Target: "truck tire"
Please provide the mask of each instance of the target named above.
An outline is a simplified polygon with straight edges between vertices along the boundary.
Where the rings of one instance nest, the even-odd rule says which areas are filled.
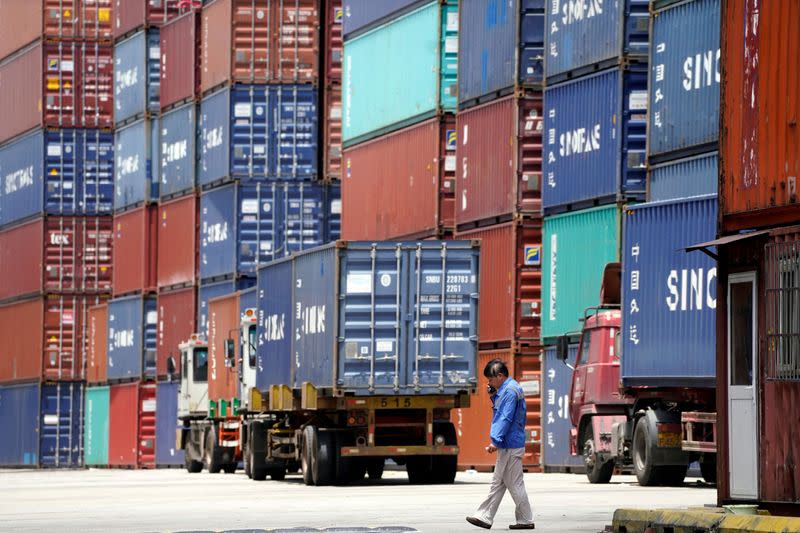
[[[252,480],[261,481],[265,480],[269,472],[266,467],[264,453],[266,442],[266,437],[263,423],[256,421],[252,421],[248,427],[248,441],[247,445],[250,465],[250,472]]]
[[[225,473],[230,474],[234,474],[236,471],[238,466],[236,462],[232,463],[228,463],[223,466],[222,469]]]
[[[430,456],[408,456],[406,462],[406,468],[409,481],[410,484],[426,484],[430,483],[432,479],[431,460]]]
[[[385,464],[385,460],[382,456],[381,458],[376,458],[368,459],[367,464],[367,474],[370,480],[377,480],[382,478],[384,471]]]
[[[593,427],[590,422],[583,428],[581,441],[583,444],[582,453],[588,479],[591,484],[605,484],[609,482],[613,474],[614,466],[614,461],[612,460],[601,462],[595,452],[596,448],[593,432]]]
[[[301,461],[301,467],[304,484],[310,486],[315,484],[313,473],[313,462],[315,458],[315,454],[317,435],[316,428],[312,426],[306,426],[303,430],[302,436]]]
[[[633,452],[632,450],[634,470],[639,484],[643,486],[654,486],[662,483],[662,473],[661,469],[653,464],[652,457],[652,449],[654,446],[655,435],[651,435],[652,431],[650,427],[647,416],[643,416],[638,421],[635,427],[633,441]]]
[[[249,438],[245,443],[242,455],[243,464],[245,475],[250,479],[252,479],[251,466],[251,450]]]
[[[216,474],[222,470],[222,462],[217,444],[216,431],[214,427],[210,427],[206,433],[205,444],[205,465],[209,473]]]
[[[203,462],[195,460],[191,458],[188,449],[185,454],[185,466],[188,473],[200,473],[203,468]]]
[[[716,454],[706,454],[701,459],[700,464],[700,468],[703,479],[708,483],[713,484],[717,483],[717,473]]]
[[[312,469],[315,485],[320,486],[330,485],[335,481],[336,467],[336,444],[335,433],[331,431],[318,430],[317,433],[315,454],[312,463]]]

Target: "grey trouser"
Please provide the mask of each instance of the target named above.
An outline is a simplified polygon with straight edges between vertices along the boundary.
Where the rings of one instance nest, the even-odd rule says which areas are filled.
[[[507,488],[510,493],[516,506],[515,513],[517,524],[528,524],[533,522],[532,510],[524,484],[522,462],[522,458],[524,454],[524,448],[506,449],[497,449],[497,458],[491,487],[488,496],[478,508],[475,517],[492,524],[496,513]]]

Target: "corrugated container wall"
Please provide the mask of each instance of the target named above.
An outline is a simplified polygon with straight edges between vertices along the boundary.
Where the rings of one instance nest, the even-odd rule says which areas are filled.
[[[344,0],[343,9],[344,7],[343,36],[347,38],[353,37],[356,33],[361,34],[389,19],[389,18],[410,10],[418,5],[425,4],[428,0],[395,0],[391,2],[376,2],[372,0]]]
[[[2,4],[3,17],[0,18],[0,33],[3,37],[0,47],[0,59],[40,38],[47,40],[67,40],[106,41],[111,39],[112,23],[112,0],[6,0]]]
[[[323,47],[325,57],[324,62],[324,86],[328,87],[334,84],[340,85],[342,81],[343,30],[343,21],[344,17],[343,12],[342,0],[323,0],[325,12],[325,35]]]
[[[4,280],[0,290],[0,301],[23,296],[56,292],[80,292],[87,293],[110,292],[112,284],[112,221],[110,217],[46,217],[0,232],[0,279]]]
[[[534,87],[542,85],[544,74],[544,39],[545,3],[541,0],[511,0],[507,2],[485,2],[468,0],[461,3],[459,14],[459,54],[458,99],[460,109],[491,100],[501,95],[509,94],[522,87]]]
[[[160,290],[181,286],[192,285],[196,282],[198,251],[198,218],[199,200],[196,195],[190,195],[159,204],[157,258],[157,283]]]
[[[723,2],[721,39],[724,77],[722,103],[720,194],[719,201],[722,233],[742,229],[796,222],[798,218],[797,178],[800,173],[800,136],[797,130],[797,117],[800,97],[797,90],[797,81],[800,77],[800,32],[789,30],[787,24],[800,19],[800,4],[796,2],[748,2],[737,0]],[[757,27],[757,31],[746,31],[744,27]]]
[[[458,7],[456,0],[448,0],[443,3],[433,2],[354,39],[345,40],[343,72],[344,99],[343,140],[346,145],[352,145],[431,117],[441,112],[454,112],[457,106]],[[398,48],[398,42],[403,44],[402,54]]]
[[[87,316],[85,350],[86,382],[91,384],[107,382],[107,371],[108,357],[107,353],[108,341],[108,308],[106,303],[89,308]]]
[[[72,382],[46,385],[35,383],[0,387],[0,423],[5,429],[5,435],[0,444],[0,465],[17,467],[22,466],[50,468],[75,468],[83,466],[83,444],[81,427],[83,418],[83,383]]]
[[[542,204],[546,214],[589,207],[600,204],[634,199],[643,200],[646,188],[646,153],[647,76],[644,66],[635,65],[624,70],[616,68],[559,85],[547,87],[545,91],[545,132],[546,136]]]
[[[703,253],[683,251],[687,246],[712,240],[716,237],[717,204],[715,195],[696,199],[630,206],[625,209],[623,226],[622,323],[623,336],[621,373],[623,384],[633,386],[685,386],[689,384],[713,387],[715,383],[717,275],[716,262]]]
[[[178,419],[178,396],[180,388],[180,382],[161,382],[157,384],[156,401],[156,434],[155,438],[156,452],[155,462],[157,466],[184,466],[184,450],[176,449],[176,430],[182,425]]]
[[[648,201],[659,201],[705,195],[717,193],[718,179],[718,152],[713,152],[709,154],[700,155],[649,166]]]
[[[198,182],[203,188],[237,178],[245,178],[256,181],[270,179],[299,180],[316,178],[318,167],[318,130],[317,91],[313,86],[293,85],[237,85],[209,95],[201,101],[197,143],[199,153]]]
[[[333,85],[325,89],[324,93],[323,116],[323,126],[324,131],[323,144],[323,169],[321,169],[324,178],[330,181],[341,179],[342,171],[342,92],[341,85]]]
[[[456,171],[456,226],[462,228],[473,226],[480,221],[509,219],[511,215],[521,213],[538,215],[541,210],[541,187],[543,127],[541,93],[531,93],[522,98],[512,96],[459,113],[456,118],[457,128]]]
[[[89,466],[107,466],[109,462],[108,452],[109,440],[110,389],[108,386],[86,387],[85,401],[83,438],[84,446],[84,465]]]
[[[160,108],[160,34],[158,28],[145,31],[141,31],[116,44],[114,50],[114,75],[115,79],[114,108],[114,120],[115,126],[146,114],[157,114]]]
[[[225,83],[319,83],[320,46],[320,13],[318,0],[295,0],[291,2],[264,1],[257,6],[252,0],[215,0],[203,6],[201,39],[200,43],[201,89],[203,93]]]
[[[545,76],[549,83],[583,75],[602,68],[623,63],[623,59],[646,61],[648,49],[649,9],[650,0],[620,0],[612,3],[571,1],[546,2],[546,44]]]
[[[4,226],[38,215],[103,215],[112,213],[113,193],[114,159],[112,134],[104,131],[90,130],[61,129],[57,130],[38,130],[26,136],[13,140],[0,148],[0,172],[4,185],[0,193],[0,226]]]
[[[160,85],[160,105],[162,110],[192,99],[199,93],[200,81],[199,57],[200,53],[200,18],[198,13],[189,12],[173,20],[161,28],[160,33],[161,74]]]
[[[178,6],[185,0],[113,0],[114,27],[113,31],[115,39],[125,35],[135,29],[145,27],[157,27],[166,23],[180,14],[182,9]]]
[[[84,378],[83,364],[85,327],[89,307],[101,303],[100,297],[79,295],[52,295],[0,306],[0,381],[5,383],[38,380],[48,381],[63,380],[80,380]]]
[[[607,206],[544,218],[542,313],[542,337],[546,342],[559,336],[579,333],[582,328],[581,320],[587,307],[598,305],[603,272],[607,263],[620,261],[621,231],[621,208],[615,205]]]
[[[170,356],[174,357],[176,372],[179,377],[181,369],[181,356],[178,348],[179,344],[186,341],[192,334],[197,332],[196,325],[197,306],[196,291],[194,287],[174,291],[158,293],[157,302],[158,323],[157,334],[156,367],[158,377],[168,375],[168,368],[167,361]]]
[[[135,380],[156,377],[156,358],[158,315],[156,297],[133,296],[109,300],[108,310],[108,380]]]
[[[651,162],[659,155],[661,160],[670,153],[701,152],[716,148],[719,132],[720,58],[719,30],[720,26],[720,0],[694,0],[654,12],[652,23],[652,45],[650,49],[650,115],[648,129],[648,152]]]
[[[229,280],[219,281],[201,284],[198,289],[197,310],[197,332],[203,335],[207,336],[208,324],[208,302],[212,299],[221,296],[229,294],[237,290],[245,290],[254,286],[257,281],[253,278],[242,278],[238,280]]]
[[[156,400],[156,383],[147,384],[136,382],[110,386],[109,433],[109,465],[127,467],[152,467],[155,463]]]
[[[144,206],[113,217],[113,235],[115,250],[113,261],[112,291],[115,296],[137,292],[153,292],[157,285],[157,261],[158,211],[156,206]]]
[[[59,42],[55,43],[38,44],[0,62],[0,116],[4,117],[0,124],[0,144],[38,126],[65,128],[111,128],[113,120],[113,46],[94,43]]]
[[[454,182],[456,166],[456,137],[454,116],[436,118],[391,134],[352,147],[344,151],[345,172],[342,182],[344,202],[342,216],[343,231],[342,238],[346,240],[417,238],[440,235],[454,229]]]
[[[196,183],[196,118],[197,106],[191,102],[183,106],[174,108],[168,112],[162,114],[159,121],[160,159],[160,175],[159,196],[162,201],[166,199],[185,194],[194,190]]]
[[[572,424],[570,418],[570,396],[573,371],[563,362],[556,358],[556,348],[552,346],[545,349],[543,356],[543,383],[542,396],[543,400],[542,421],[543,438],[542,443],[542,462],[545,472],[571,471],[584,468],[583,456],[578,455],[572,456],[570,443]],[[574,366],[577,356],[578,344],[570,344],[567,363]]]
[[[208,377],[208,400],[216,402],[223,400],[229,401],[239,396],[239,383],[237,371],[241,354],[241,344],[236,333],[239,329],[241,320],[240,309],[240,292],[235,292],[208,301],[208,355],[210,370]],[[235,349],[235,353],[232,367],[226,357],[225,345],[226,339],[232,339]]]
[[[160,169],[159,119],[155,118],[140,120],[115,129],[115,154],[116,162],[114,171],[114,210],[118,211],[145,203],[155,202],[159,197]]]

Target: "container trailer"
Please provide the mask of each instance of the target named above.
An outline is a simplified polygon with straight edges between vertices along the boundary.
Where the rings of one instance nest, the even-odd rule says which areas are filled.
[[[455,476],[458,445],[450,410],[467,406],[476,381],[479,246],[476,241],[338,242],[275,261],[259,268],[258,288],[210,300],[207,343],[197,334],[181,346],[182,365],[179,416],[183,423],[178,436],[188,471],[233,472],[240,457],[250,478],[281,478],[300,467],[307,485],[345,483],[365,476],[381,477],[386,457],[406,466],[411,483],[438,482],[451,484]],[[258,297],[256,302],[246,302],[250,295]]]

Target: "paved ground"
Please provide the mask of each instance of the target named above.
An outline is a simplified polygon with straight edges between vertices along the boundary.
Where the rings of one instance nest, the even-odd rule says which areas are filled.
[[[233,475],[189,474],[182,470],[130,471],[124,470],[89,470],[85,471],[0,471],[0,531],[209,531],[287,528],[334,528],[338,531],[352,531],[358,528],[374,528],[378,531],[467,532],[481,531],[463,521],[487,493],[490,474],[460,472],[453,486],[409,486],[404,472],[386,472],[384,480],[345,487],[306,487],[298,476],[289,476],[285,482],[253,482],[240,471]],[[688,507],[716,503],[716,490],[691,479],[681,488],[639,488],[632,476],[617,476],[606,486],[591,486],[584,476],[565,474],[526,474],[526,484],[533,503],[537,531],[564,532],[597,532],[611,522],[613,510],[618,507]],[[498,514],[493,530],[505,530],[514,518],[512,501],[507,495]]]

